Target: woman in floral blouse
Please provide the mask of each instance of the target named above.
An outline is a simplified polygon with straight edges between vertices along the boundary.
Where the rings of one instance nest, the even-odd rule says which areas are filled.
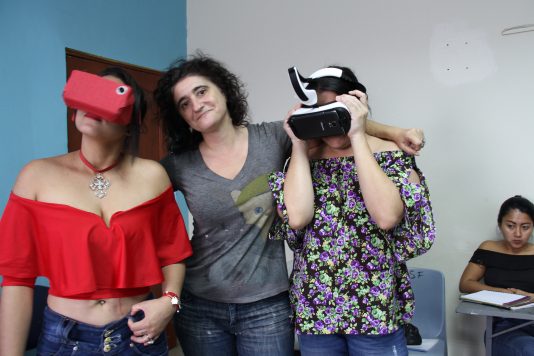
[[[367,135],[365,129],[368,111],[366,90],[349,68],[333,67],[343,70],[343,79],[336,77],[323,77],[313,80],[308,87],[317,91],[319,105],[336,101],[346,104],[351,114],[351,128],[347,134],[306,141],[296,138],[286,122],[285,129],[293,144],[292,156],[286,173],[276,172],[270,176],[270,185],[278,205],[279,213],[283,220],[272,234],[277,238],[285,238],[295,253],[290,291],[295,323],[303,355],[408,355],[401,325],[411,319],[414,311],[414,299],[405,263],[408,259],[426,252],[434,242],[435,230],[428,189],[423,175],[416,165],[414,158],[401,151],[395,143]]]

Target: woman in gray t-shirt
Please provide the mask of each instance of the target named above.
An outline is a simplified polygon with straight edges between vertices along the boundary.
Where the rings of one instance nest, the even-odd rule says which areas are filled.
[[[251,124],[247,121],[248,106],[243,85],[239,78],[213,59],[200,54],[191,58],[177,61],[161,78],[155,93],[169,153],[162,161],[176,190],[183,192],[194,221],[192,238],[193,256],[186,261],[187,270],[182,297],[182,309],[175,319],[175,325],[182,349],[186,355],[292,355],[294,345],[288,297],[288,282],[283,242],[267,239],[268,232],[276,215],[267,180],[268,173],[281,169],[290,152],[290,141],[283,129],[282,122]],[[373,134],[386,136],[411,153],[416,153],[422,142],[422,136],[415,130],[406,130],[385,126],[371,122],[368,129]]]

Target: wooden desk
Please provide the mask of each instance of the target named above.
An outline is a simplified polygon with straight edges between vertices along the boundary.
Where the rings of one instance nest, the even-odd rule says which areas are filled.
[[[472,315],[485,316],[486,318],[485,347],[487,356],[492,356],[492,338],[530,324],[534,323],[534,307],[516,310],[510,310],[476,303],[463,301],[460,300],[455,312],[459,313]],[[493,334],[492,326],[494,317],[521,319],[525,320],[525,323]]]

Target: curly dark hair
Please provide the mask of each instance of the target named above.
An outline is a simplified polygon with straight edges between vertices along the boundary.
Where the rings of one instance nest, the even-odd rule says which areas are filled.
[[[207,79],[217,86],[226,98],[228,112],[234,126],[248,126],[248,110],[247,95],[244,85],[238,77],[225,68],[223,64],[198,51],[188,59],[180,59],[171,64],[158,83],[154,93],[154,97],[158,107],[158,118],[161,122],[168,151],[173,153],[177,153],[184,150],[195,150],[203,139],[201,133],[191,129],[179,112],[173,97],[173,88],[183,78],[194,75],[201,76]]]

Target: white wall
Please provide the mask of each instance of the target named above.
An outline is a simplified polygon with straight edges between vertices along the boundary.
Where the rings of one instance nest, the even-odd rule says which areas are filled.
[[[424,0],[384,1],[341,0],[335,1],[303,0],[284,1],[188,0],[188,53],[201,49],[224,62],[247,83],[253,121],[281,120],[295,100],[287,75],[287,68],[295,64],[304,75],[328,64],[343,64],[354,69],[359,79],[368,87],[374,118],[385,123],[426,129],[427,145],[418,161],[429,180],[438,230],[438,239],[429,253],[413,260],[410,266],[423,266],[443,270],[447,280],[447,318],[450,355],[482,355],[483,321],[476,317],[456,315],[454,311],[458,298],[457,282],[469,258],[482,240],[496,238],[496,216],[499,205],[506,198],[519,193],[533,200],[534,170],[531,139],[534,126],[534,32],[502,37],[501,32],[506,27],[534,23],[534,3],[530,0],[491,1],[485,0],[459,1],[432,1]]]

